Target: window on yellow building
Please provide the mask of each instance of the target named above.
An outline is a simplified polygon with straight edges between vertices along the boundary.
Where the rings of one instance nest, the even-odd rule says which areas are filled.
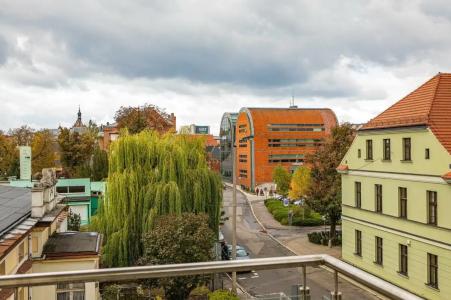
[[[425,150],[425,159],[430,159],[430,150],[431,149],[427,148]]]
[[[6,275],[5,262],[5,260],[1,262],[0,265],[0,275]]]
[[[361,208],[361,182],[355,182],[355,207],[357,208]]]
[[[428,224],[435,225],[437,225],[437,192],[433,191],[427,191],[428,212]]]
[[[381,265],[383,265],[383,239],[380,237],[375,237],[375,263]]]
[[[399,217],[403,218],[407,218],[407,188],[403,187],[399,187]]]
[[[438,256],[430,253],[428,253],[428,282],[427,284],[432,287],[438,289]]]
[[[366,160],[373,160],[373,149],[372,140],[366,140]]]
[[[406,161],[411,161],[411,138],[403,138],[403,160]]]
[[[57,288],[56,292],[57,300],[84,300],[85,298],[85,284],[83,283],[73,283],[71,284],[57,284]]]
[[[399,244],[399,273],[406,276],[408,275],[408,249],[407,245]]]
[[[375,184],[375,211],[379,213],[382,213],[382,185],[380,184]]]
[[[362,235],[361,231],[357,230],[355,230],[355,254],[359,256],[362,256]]]
[[[391,158],[391,150],[390,139],[383,139],[383,160],[390,160]]]
[[[25,243],[24,241],[20,244],[19,245],[18,249],[19,257],[19,262],[20,262],[24,259],[25,255]]]

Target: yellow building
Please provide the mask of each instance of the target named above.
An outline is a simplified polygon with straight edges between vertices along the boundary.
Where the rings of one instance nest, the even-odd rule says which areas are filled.
[[[345,261],[427,299],[451,299],[451,96],[451,74],[439,74],[363,126],[358,132],[352,145],[337,170],[342,174],[342,186],[343,190],[342,205],[343,257]]]
[[[81,233],[67,232],[67,206],[60,203],[61,197],[57,196],[55,185],[56,181],[51,180],[46,182],[42,182],[31,188],[24,188],[5,186],[0,186],[0,275],[7,275],[31,273],[94,269],[99,268],[100,236],[96,233]],[[12,289],[6,289],[0,290],[0,300],[57,299],[58,295],[65,294],[58,298],[64,299],[98,299],[98,289],[94,282],[81,285],[72,285],[25,288],[20,288],[16,291]]]

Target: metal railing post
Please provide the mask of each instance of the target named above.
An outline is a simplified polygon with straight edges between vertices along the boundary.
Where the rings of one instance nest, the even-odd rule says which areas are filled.
[[[301,289],[301,295],[300,299],[305,300],[310,300],[310,291],[308,286],[307,285],[307,279],[306,266],[304,266],[302,267],[303,279],[303,283]]]
[[[336,270],[334,270],[334,290],[331,294],[333,300],[340,300],[342,299],[342,295],[341,292],[338,291],[338,271]]]

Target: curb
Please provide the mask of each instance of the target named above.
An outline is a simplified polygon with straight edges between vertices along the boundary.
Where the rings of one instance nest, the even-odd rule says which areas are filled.
[[[247,203],[251,209],[252,214],[266,234],[273,240],[283,247],[288,250],[292,253],[297,256],[298,254],[292,249],[284,244],[270,233],[268,232],[266,228],[263,224],[257,217],[255,213],[252,205],[252,201],[249,200],[247,193],[238,188],[237,187],[237,191],[244,195]],[[366,287],[343,275],[342,274],[338,274],[340,278],[358,287],[376,297],[380,299],[385,299],[387,298],[383,297],[375,292],[366,288]],[[331,273],[335,273],[333,272],[335,271],[325,266],[321,266],[319,267]],[[230,187],[233,187],[231,186],[233,185],[225,183]]]

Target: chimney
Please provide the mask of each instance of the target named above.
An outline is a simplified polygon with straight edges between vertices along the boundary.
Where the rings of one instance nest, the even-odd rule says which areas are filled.
[[[55,171],[52,169],[43,169],[42,173],[43,177],[40,182],[35,184],[31,191],[32,191],[32,211],[31,216],[34,218],[42,218],[47,213],[53,210],[58,202],[59,198],[56,197],[56,180]]]

